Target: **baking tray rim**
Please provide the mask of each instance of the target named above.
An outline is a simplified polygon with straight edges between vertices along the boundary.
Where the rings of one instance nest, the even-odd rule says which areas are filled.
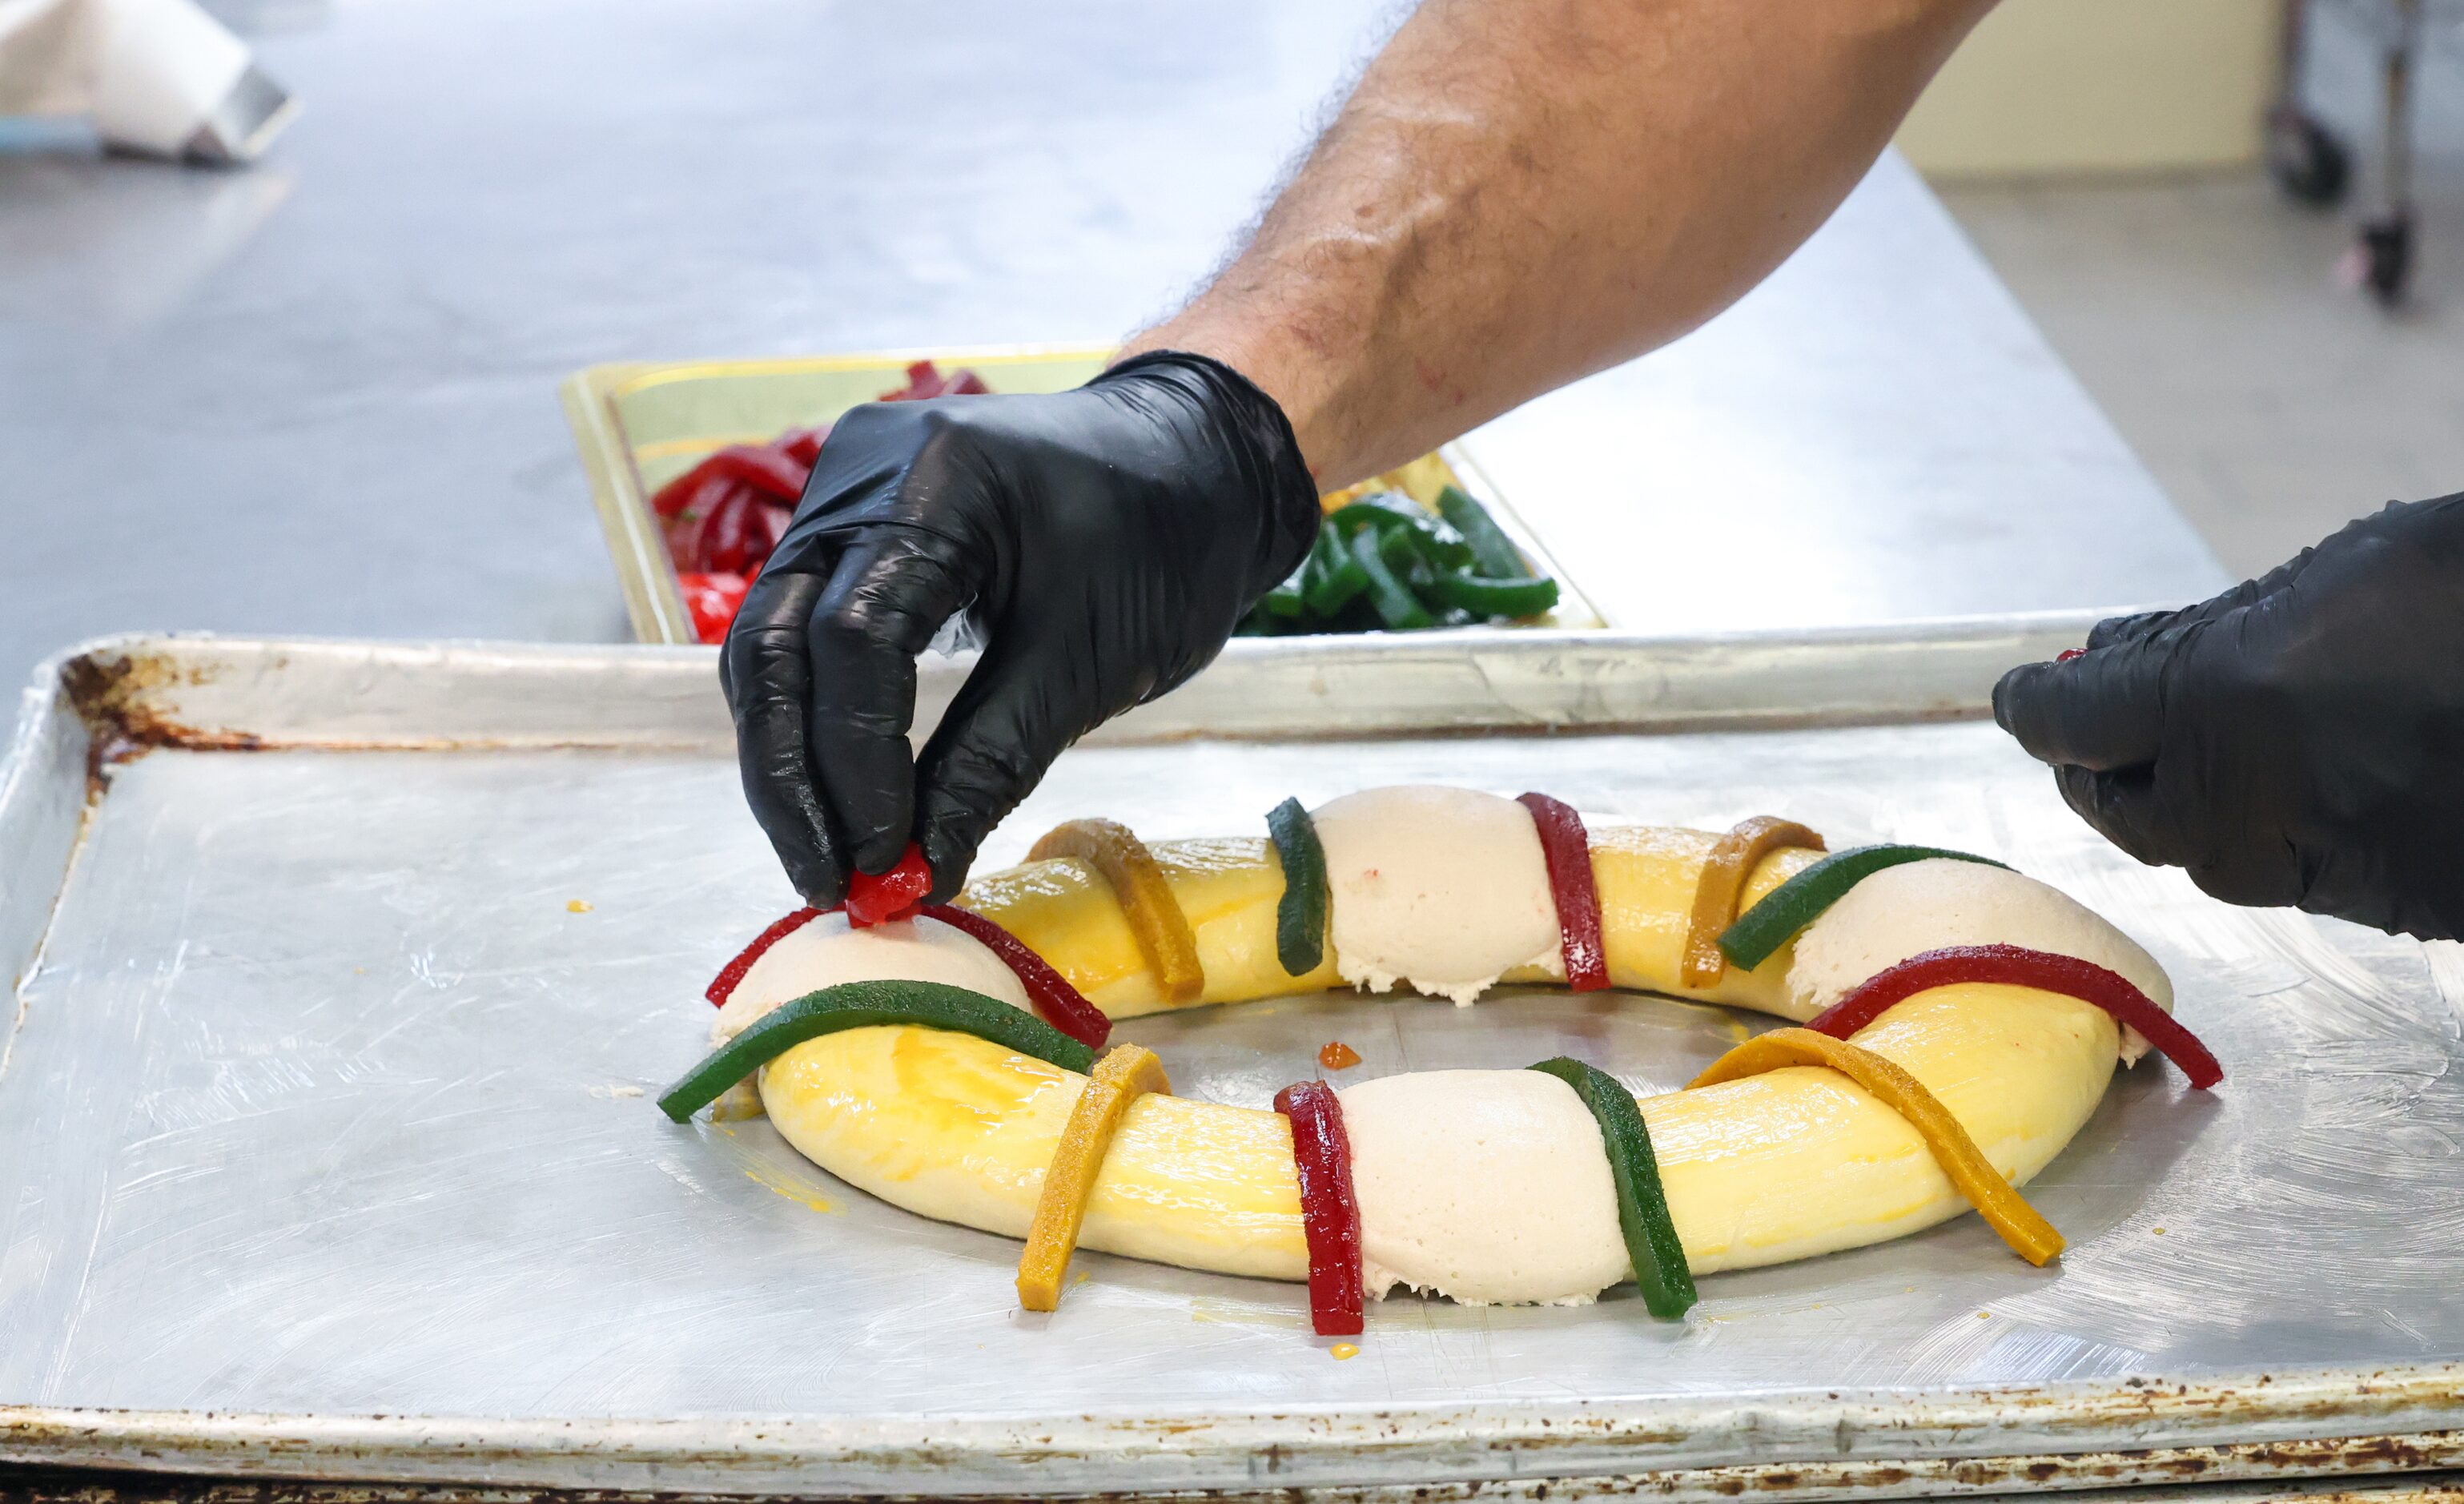
[[[750,1493],[825,1489],[850,1493],[1108,1493],[1270,1485],[1289,1489],[1679,1475],[1727,1469],[1755,1470],[1754,1493],[1802,1493],[1781,1470],[1830,1463],[1951,1464],[2002,1458],[2141,1455],[2159,1478],[2166,1458],[2195,1450],[2243,1454],[2307,1442],[2351,1444],[2318,1460],[2322,1471],[2406,1471],[2464,1461],[2464,1362],[2371,1369],[2260,1371],[2178,1380],[2145,1376],[1934,1393],[1847,1389],[1637,1401],[1536,1400],[1444,1404],[1175,1409],[1133,1416],[922,1412],[854,1420],[799,1416],[653,1419],[616,1416],[542,1418],[133,1410],[0,1404],[0,1463],[194,1473]]]
[[[1654,733],[1786,726],[1887,725],[1990,715],[1990,675],[2079,642],[2097,622],[2145,607],[2122,607],[1671,634],[1613,629],[1436,630],[1389,637],[1346,635],[1236,638],[1194,679],[1089,733],[1082,745],[1115,745],[1191,738],[1419,735],[1441,731]],[[244,751],[316,748],[361,750],[566,746],[705,746],[728,740],[714,646],[661,643],[564,643],[468,638],[417,639],[133,631],[82,638],[39,662],[30,678],[0,779],[0,809],[22,789],[43,719],[62,713],[125,747]],[[260,676],[296,668],[352,677],[352,693],[377,705],[426,674],[488,672],[539,678],[618,671],[653,675],[663,691],[688,686],[718,718],[686,734],[608,728],[605,701],[555,701],[535,711],[506,714],[509,727],[433,734],[316,730],[332,719],[309,716],[303,723],[188,720],[190,693],[242,671]],[[1479,703],[1383,726],[1362,716],[1268,713],[1218,727],[1198,717],[1226,708],[1202,693],[1215,669],[1281,675],[1320,700],[1387,682],[1411,681],[1425,711],[1436,674],[1483,690]],[[1842,659],[1892,655],[1889,671],[1865,693],[1800,708],[1704,698],[1670,705],[1662,684],[1602,698],[1585,675],[1623,667],[1647,667],[1666,681],[1688,673],[1714,694],[1818,659],[1828,666],[1818,681],[1836,686]],[[979,659],[965,652],[918,660],[918,736],[930,702],[956,691]],[[1559,705],[1524,703],[1497,681],[1501,669],[1550,684]],[[1800,667],[1781,688],[1816,677]],[[417,697],[440,706],[451,697],[428,693]]]

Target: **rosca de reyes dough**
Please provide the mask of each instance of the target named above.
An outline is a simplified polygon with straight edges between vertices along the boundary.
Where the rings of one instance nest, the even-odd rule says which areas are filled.
[[[2018,1255],[2041,1265],[2059,1257],[2063,1238],[2019,1192],[2094,1114],[2117,1065],[2154,1048],[2205,1089],[2222,1070],[2172,1013],[2170,982],[2144,948],[2070,896],[1988,857],[1923,846],[1873,845],[1834,852],[1807,826],[1761,815],[1725,832],[1598,825],[1549,796],[1398,785],[1269,811],[1260,834],[1149,843],[1107,819],[1073,820],[1045,836],[1023,866],[978,877],[953,905],[924,905],[920,861],[860,883],[842,912],[798,911],[768,927],[712,984],[714,1051],[660,1099],[670,1117],[763,1111],[794,1148],[847,1183],[913,1212],[1027,1241],[1017,1286],[1023,1304],[1051,1310],[1077,1246],[1224,1273],[1305,1281],[1320,1333],[1360,1332],[1365,1305],[1401,1288],[1470,1303],[1581,1304],[1632,1280],[1654,1316],[1682,1316],[1701,1276],[1881,1243],[1973,1209]],[[1761,1011],[1791,1023],[1743,1042],[1682,1090],[1641,1096],[1587,1062],[1567,1058],[1290,1087],[1258,1108],[1174,1096],[1168,1060],[1110,1037],[1112,1020],[1346,985],[1474,1002],[1499,984],[1624,989]]]

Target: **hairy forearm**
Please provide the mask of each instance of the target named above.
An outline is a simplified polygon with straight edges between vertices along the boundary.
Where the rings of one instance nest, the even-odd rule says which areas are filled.
[[[1182,348],[1218,357],[1252,378],[1286,409],[1318,481],[1331,488],[1391,466],[1544,391],[1666,343],[1706,320],[1764,276],[1824,219],[1870,165],[1925,82],[1992,0],[1837,0],[1766,6],[1748,0],[1426,0],[1372,63],[1350,100],[1234,259],[1183,311],[1132,341],[1130,349]]]

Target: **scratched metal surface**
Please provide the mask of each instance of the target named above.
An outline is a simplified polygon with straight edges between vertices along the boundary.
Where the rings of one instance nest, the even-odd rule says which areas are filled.
[[[910,1216],[839,1185],[757,1124],[675,1128],[647,1099],[699,1051],[707,975],[790,902],[715,742],[703,655],[608,652],[555,659],[583,742],[597,704],[609,745],[150,752],[116,769],[86,824],[19,1001],[0,1098],[0,1456],[34,1454],[65,1411],[439,1419],[317,1469],[403,1475],[439,1436],[560,1436],[590,1456],[537,1474],[502,1448],[460,1475],[639,1484],[609,1458],[662,1456],[661,1486],[827,1483],[944,1491],[1236,1482],[1288,1445],[1294,1483],[1622,1470],[1833,1456],[2057,1450],[2374,1429],[2362,1374],[2388,1374],[2384,1429],[2433,1430],[2464,1419],[2464,1302],[2453,1294],[2464,1190],[2459,968],[2449,952],[2296,915],[2231,910],[2103,847],[2059,805],[2047,776],[1979,720],[1726,732],[1116,742],[1073,750],[984,853],[997,866],[1059,819],[1102,812],[1155,837],[1254,830],[1274,802],[1405,780],[1549,790],[1601,819],[1712,826],[1782,810],[1845,841],[1913,838],[2004,856],[2111,916],[2157,953],[2229,1077],[2208,1095],[2153,1064],[2129,1073],[2030,1195],[2072,1241],[2056,1268],[2029,1269],[1971,1217],[1887,1246],[1707,1280],[1688,1320],[1654,1322],[1623,1290],[1591,1309],[1473,1309],[1406,1298],[1374,1307],[1358,1358],[1337,1361],[1306,1326],[1301,1290],[1088,1254],[1057,1316],[1014,1310],[1014,1242]],[[1161,1051],[1183,1094],[1260,1106],[1335,1036],[1363,1052],[1361,1074],[1583,1055],[1636,1084],[1673,1088],[1761,1019],[1642,997],[1507,996],[1475,1007],[1324,996],[1133,1022],[1121,1032]],[[308,713],[284,698],[311,654],[242,651],[153,705],[212,707],[225,736],[258,703],[269,726]],[[50,703],[32,715],[0,826],[31,841],[71,763]],[[2152,1378],[2240,1393],[2256,1375],[2302,1372],[2317,1403],[2175,1414],[2123,1404]],[[1500,719],[1580,707],[1559,667],[1512,653],[1488,661]],[[486,660],[445,658],[403,682],[522,704]],[[1540,1429],[1622,1424],[1623,1450],[1572,1458],[1518,1451]],[[406,735],[373,654],[341,719]],[[1026,1439],[1066,1418],[1081,1437],[1119,1427],[1118,1450],[1085,1445],[1022,1472]],[[1204,693],[1239,702],[1275,668],[1257,655],[1219,667]],[[1375,1436],[1440,1436],[1458,1449],[1377,1455]]]
[[[20,1468],[0,1463],[0,1500],[8,1504],[691,1504],[713,1495],[499,1488],[479,1491],[459,1485],[335,1483],[307,1480],[221,1480],[121,1471]],[[2301,1478],[2262,1467],[2254,1475],[2266,1481],[2230,1481],[2226,1467],[2188,1472],[2196,1482],[2116,1487],[2103,1477],[2068,1495],[2082,1504],[2464,1504],[2464,1473],[2450,1470],[2390,1478],[2357,1478],[2344,1469]],[[1664,1478],[1529,1479],[1503,1485],[1464,1483],[1339,1490],[1264,1488],[1208,1493],[1203,1504],[1544,1504],[1549,1500],[1648,1497],[1676,1504],[1712,1504],[1769,1488],[1763,1479],[1692,1478],[1672,1486]],[[2045,1480],[2017,1470],[1995,1476],[1976,1476],[1958,1493],[1974,1504],[2009,1504],[2044,1495]],[[1124,1495],[1101,1493],[1076,1497],[1116,1504]],[[1801,1489],[1791,1496],[1806,1500],[1819,1495]],[[828,1504],[805,1494],[800,1504]]]

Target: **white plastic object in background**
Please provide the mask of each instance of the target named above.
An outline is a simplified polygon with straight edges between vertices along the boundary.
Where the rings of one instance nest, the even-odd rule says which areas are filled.
[[[237,84],[251,64],[247,46],[190,0],[97,0],[107,17],[92,111],[99,133],[112,144],[162,156],[177,156],[212,109]]]
[[[99,7],[90,0],[0,0],[0,116],[79,116],[89,112],[104,18]]]
[[[258,155],[296,112],[296,102],[253,66],[248,46],[191,0],[0,0],[0,113],[90,114],[100,140],[115,148],[168,158],[219,162],[248,161]]]

